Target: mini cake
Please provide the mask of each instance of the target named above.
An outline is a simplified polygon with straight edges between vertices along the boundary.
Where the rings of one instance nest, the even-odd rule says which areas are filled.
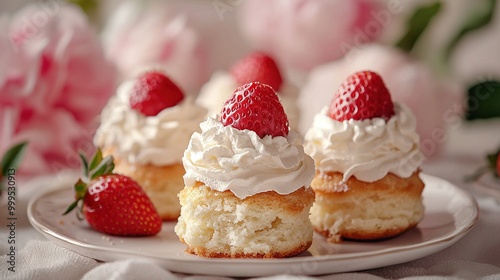
[[[182,156],[192,133],[199,130],[199,123],[205,118],[206,109],[195,105],[193,99],[184,95],[180,89],[166,76],[162,72],[152,71],[145,73],[134,80],[126,81],[118,88],[116,96],[111,99],[103,110],[101,116],[101,124],[96,133],[94,140],[95,144],[102,149],[104,155],[112,155],[115,160],[115,172],[129,176],[140,184],[153,203],[163,220],[176,220],[180,213],[180,205],[176,194],[184,187],[183,179],[184,169],[182,165]]]
[[[325,107],[314,118],[312,126],[305,135],[305,150],[315,161],[316,173],[311,185],[317,197],[311,211],[311,221],[316,231],[325,236],[332,242],[339,242],[342,238],[360,240],[372,240],[392,237],[400,234],[416,226],[423,217],[424,209],[421,197],[424,185],[419,176],[419,167],[423,158],[419,145],[419,137],[416,131],[416,120],[410,110],[402,104],[393,104],[391,97],[380,76],[373,72],[366,71],[353,74],[340,86],[329,107]]]
[[[270,86],[256,82],[238,87],[231,98],[225,103],[220,116],[210,117],[200,124],[201,133],[194,133],[184,154],[183,161],[186,172],[184,176],[185,186],[179,195],[181,212],[175,231],[181,241],[188,246],[188,252],[201,256],[213,258],[278,258],[294,256],[308,249],[312,242],[313,228],[309,218],[310,209],[314,200],[314,194],[309,185],[314,175],[314,163],[311,157],[304,153],[301,139],[297,132],[289,130],[287,118],[275,92]]]
[[[288,118],[291,128],[295,128],[298,124],[299,118],[299,111],[296,104],[299,92],[298,88],[284,79],[282,74],[276,62],[269,56],[261,52],[253,52],[235,63],[228,72],[224,71],[219,71],[214,73],[209,81],[201,88],[200,93],[196,101],[200,105],[205,106],[208,110],[209,116],[219,113],[221,107],[224,103],[231,95],[235,88],[254,81],[266,84],[270,86],[277,92]]]

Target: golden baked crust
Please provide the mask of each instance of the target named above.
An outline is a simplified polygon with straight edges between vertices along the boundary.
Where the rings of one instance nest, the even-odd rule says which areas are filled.
[[[345,184],[341,184],[343,174],[338,172],[321,172],[317,171],[311,185],[316,195],[316,200],[311,210],[311,221],[316,231],[326,237],[332,242],[338,242],[342,239],[371,240],[389,238],[400,234],[416,226],[423,217],[424,209],[421,197],[424,186],[418,171],[408,178],[402,178],[390,173],[383,178],[371,183],[361,181],[353,177],[349,178]]]
[[[107,148],[102,151],[104,155],[113,155],[115,165],[114,172],[129,176],[139,183],[150,199],[157,210],[161,218],[165,221],[176,221],[180,214],[180,204],[178,200],[178,194],[182,189],[184,185],[183,176],[185,171],[181,163],[164,166],[144,165],[132,164],[113,153],[112,149]]]
[[[296,245],[296,247],[288,251],[279,251],[264,253],[234,253],[234,254],[222,252],[217,252],[211,251],[204,247],[187,247],[186,252],[207,258],[286,258],[295,256],[300,254],[305,251],[310,247],[312,243],[312,239],[305,243]],[[180,237],[180,241],[186,244],[184,240]]]
[[[311,186],[316,194],[320,193],[324,195],[335,197],[341,196],[352,195],[358,192],[373,191],[377,191],[390,192],[396,194],[400,194],[405,193],[412,196],[420,197],[425,185],[419,176],[420,171],[417,171],[408,178],[402,178],[389,172],[384,178],[371,183],[358,180],[353,175],[348,179],[345,185],[340,184],[344,175],[339,172],[324,172],[316,171],[315,176],[311,184]]]
[[[315,195],[312,189],[303,187],[288,195],[282,195],[272,191],[261,193],[241,199],[237,197],[229,190],[222,192],[213,190],[200,182],[196,182],[195,186],[191,187],[185,187],[179,194],[179,198],[181,201],[187,201],[189,196],[193,196],[201,200],[209,200],[216,199],[223,200],[228,199],[240,204],[252,204],[260,206],[270,210],[277,209],[281,209],[290,213],[291,214],[297,214],[302,212],[305,208],[309,209],[314,201]]]
[[[212,189],[199,182],[194,187],[186,187],[178,194],[182,206],[181,215],[175,229],[180,241],[188,245],[187,252],[209,258],[283,258],[297,255],[308,249],[312,243],[313,235],[313,228],[308,217],[310,209],[314,200],[314,192],[309,188],[302,188],[288,195],[281,195],[271,191],[254,195],[241,200],[230,191],[220,192]]]

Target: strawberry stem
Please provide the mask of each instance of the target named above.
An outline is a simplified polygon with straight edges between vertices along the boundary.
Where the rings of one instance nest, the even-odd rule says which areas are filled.
[[[75,195],[77,199],[83,199],[85,195],[87,188],[87,184],[85,184],[80,178],[75,184],[74,188],[76,193],[76,195]]]

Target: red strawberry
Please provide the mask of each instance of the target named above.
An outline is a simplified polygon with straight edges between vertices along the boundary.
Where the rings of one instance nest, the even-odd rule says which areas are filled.
[[[99,149],[89,165],[84,157],[81,155],[86,179],[90,181],[87,185],[81,178],[75,185],[76,196],[76,201],[71,204],[63,215],[68,213],[77,207],[77,217],[82,220],[81,212],[89,225],[96,230],[107,234],[119,236],[149,236],[157,234],[161,230],[162,220],[157,211],[146,194],[138,183],[126,176],[112,173],[114,167],[113,158],[109,156],[103,159]]]
[[[241,130],[246,129],[254,131],[262,138],[267,135],[276,136],[287,136],[289,131],[288,121],[287,117],[275,91],[270,86],[256,82],[252,82],[244,85],[236,89],[229,100],[226,101],[222,109],[220,122],[226,126],[230,125],[235,128]]]
[[[279,68],[273,59],[269,56],[260,52],[255,52],[245,57],[233,65],[230,71],[232,75],[240,86],[252,82],[258,82],[270,85],[275,91],[279,91],[283,81]]]
[[[328,113],[331,118],[339,121],[343,121],[351,119],[358,120],[377,118],[383,118],[387,120],[394,115],[394,106],[389,92],[380,76],[376,73],[369,71],[362,71],[349,76],[339,88],[332,101]]]
[[[145,73],[138,77],[131,92],[130,101],[130,107],[147,116],[155,116],[164,109],[175,106],[184,99],[184,95],[180,88],[163,73],[155,71]]]

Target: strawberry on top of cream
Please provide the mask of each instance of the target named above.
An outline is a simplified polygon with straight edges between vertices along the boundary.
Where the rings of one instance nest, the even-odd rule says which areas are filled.
[[[299,120],[299,111],[296,103],[299,93],[299,89],[294,85],[283,79],[282,75],[277,65],[272,58],[265,54],[260,52],[254,52],[236,62],[229,71],[218,71],[214,73],[208,82],[203,85],[197,98],[196,103],[208,109],[208,115],[211,116],[220,112],[220,108],[231,95],[234,89],[246,83],[252,82],[256,81],[270,85],[277,93],[288,117],[291,127],[295,128]]]
[[[186,96],[180,102],[177,94],[177,101],[170,104],[168,108],[157,110],[156,115],[146,115],[131,106],[138,106],[136,102],[131,105],[131,95],[137,92],[137,80],[129,80],[119,86],[116,96],[112,97],[101,113],[101,123],[94,138],[94,143],[99,147],[112,147],[115,153],[123,157],[131,163],[146,164],[161,166],[180,162],[185,149],[192,133],[199,130],[199,123],[205,118],[206,109],[195,104],[192,97]],[[139,105],[157,104],[158,101],[146,99],[148,101]]]
[[[289,129],[287,117],[275,92],[269,85],[257,83],[250,83],[239,87],[225,103],[220,116],[210,117],[200,124],[201,132],[194,133],[184,154],[183,163],[186,173],[183,178],[187,187],[194,186],[197,182],[201,182],[213,189],[221,192],[229,190],[241,199],[263,192],[274,191],[280,194],[289,194],[303,187],[308,187],[314,176],[315,169],[313,159],[304,152],[301,137],[294,131]]]
[[[369,71],[361,71],[348,77],[335,94],[329,107],[325,106],[314,118],[312,125],[305,135],[305,151],[314,158],[317,169],[324,172],[342,172],[344,183],[352,176],[361,181],[372,182],[381,179],[390,172],[404,178],[410,177],[419,167],[423,159],[423,155],[419,148],[420,138],[416,131],[416,120],[413,114],[405,105],[392,102],[391,97],[380,76],[376,73]]]

